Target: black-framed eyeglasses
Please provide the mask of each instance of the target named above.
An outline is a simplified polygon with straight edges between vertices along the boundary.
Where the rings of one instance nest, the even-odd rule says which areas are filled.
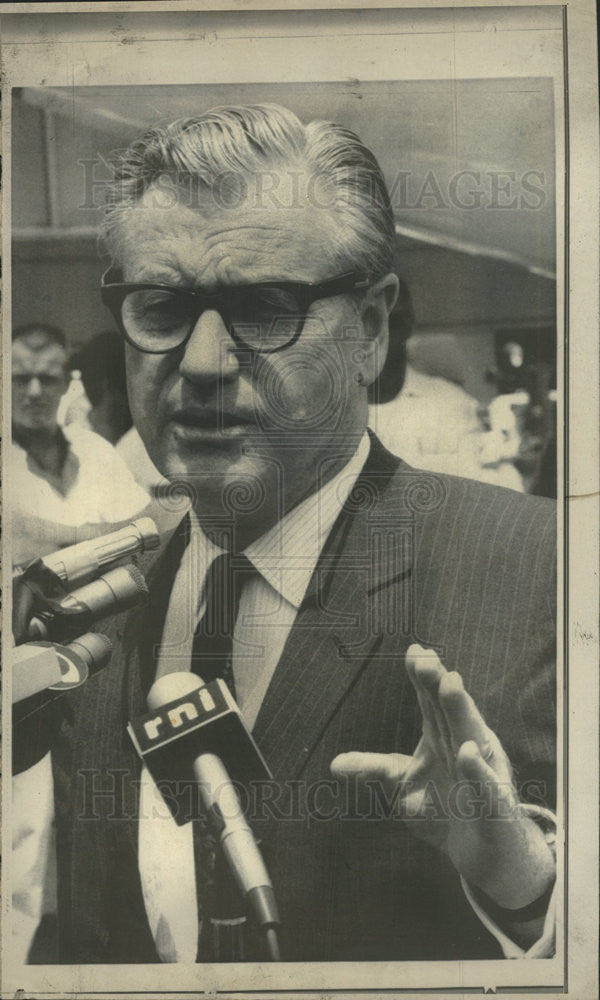
[[[366,273],[348,272],[320,283],[278,281],[226,287],[216,293],[208,293],[201,289],[148,283],[122,283],[111,280],[119,274],[112,267],[103,275],[101,289],[102,299],[113,315],[125,339],[137,350],[153,354],[169,353],[183,346],[189,338],[201,314],[207,310],[217,310],[236,345],[256,353],[274,353],[290,346],[298,340],[312,304],[318,300],[366,290],[371,283]]]

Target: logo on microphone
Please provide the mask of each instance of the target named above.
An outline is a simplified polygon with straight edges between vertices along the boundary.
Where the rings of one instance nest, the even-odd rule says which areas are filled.
[[[158,741],[163,742],[171,738],[182,736],[189,730],[193,730],[231,708],[219,687],[211,685],[211,689],[202,687],[166,705],[159,710],[148,714],[132,725],[140,747],[143,751],[156,747]]]
[[[190,790],[196,786],[193,767],[195,761],[200,754],[207,753],[215,754],[223,763],[231,778],[244,784],[256,780],[271,779],[271,774],[256,744],[245,726],[238,708],[227,686],[220,678],[204,686],[188,692],[129,723],[128,732],[140,757],[150,771],[177,823],[182,824],[190,818]]]

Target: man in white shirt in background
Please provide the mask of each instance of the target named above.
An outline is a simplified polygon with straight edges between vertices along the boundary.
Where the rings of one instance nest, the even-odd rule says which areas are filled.
[[[99,435],[74,424],[61,428],[57,419],[59,404],[67,386],[67,359],[64,336],[58,328],[40,322],[14,329],[12,345],[12,447],[10,471],[13,565],[20,565],[34,558],[109,530],[139,515],[149,504],[149,496],[137,484],[112,445]]]

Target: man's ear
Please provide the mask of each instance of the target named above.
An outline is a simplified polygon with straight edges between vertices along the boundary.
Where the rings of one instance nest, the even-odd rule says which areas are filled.
[[[395,274],[389,273],[374,284],[363,300],[361,308],[361,317],[365,340],[363,351],[364,359],[361,365],[361,384],[368,386],[372,384],[381,372],[387,356],[389,341],[389,316],[397,300],[399,289],[399,280]]]

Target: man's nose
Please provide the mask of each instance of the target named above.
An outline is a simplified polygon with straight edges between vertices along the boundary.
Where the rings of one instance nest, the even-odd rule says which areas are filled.
[[[227,379],[236,377],[239,370],[239,363],[235,350],[236,346],[219,312],[215,310],[206,310],[200,315],[186,344],[180,364],[180,370],[183,376],[191,381],[207,381],[226,378]]]
[[[27,394],[28,398],[34,399],[39,397],[42,393],[42,387],[41,382],[39,378],[34,375],[27,384]]]

